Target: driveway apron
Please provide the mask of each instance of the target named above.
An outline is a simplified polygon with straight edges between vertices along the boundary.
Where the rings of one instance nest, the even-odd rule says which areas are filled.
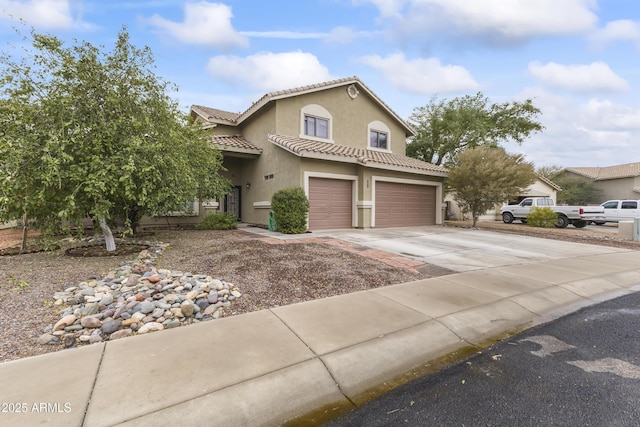
[[[453,228],[441,226],[427,226],[423,227],[397,228],[358,230],[357,229],[325,231],[313,234],[319,236],[330,237],[350,242],[357,245],[391,252],[423,262],[461,272],[490,268],[533,263],[557,259],[578,258],[585,256],[621,252],[617,248],[561,241],[471,229]]]

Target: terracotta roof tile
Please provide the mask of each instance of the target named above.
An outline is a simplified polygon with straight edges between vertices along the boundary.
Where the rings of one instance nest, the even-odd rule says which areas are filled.
[[[212,142],[220,147],[224,150],[228,147],[232,149],[228,151],[233,151],[234,147],[236,149],[252,150],[262,152],[262,149],[257,146],[244,138],[243,136],[237,135],[217,135],[212,137]]]
[[[374,167],[378,165],[383,168],[391,166],[395,167],[406,168],[446,175],[447,170],[443,167],[402,155],[360,148],[349,147],[332,143],[278,135],[268,135],[268,140],[277,145],[289,151],[302,157],[309,154],[324,155],[343,157],[342,161],[351,162]]]
[[[632,163],[606,167],[584,167],[566,168],[567,171],[587,177],[596,180],[601,180],[616,179],[640,176],[640,162]]]
[[[223,120],[231,122],[236,122],[240,114],[203,106],[194,105],[190,108],[194,111],[203,117],[210,121],[214,121],[214,119]]]

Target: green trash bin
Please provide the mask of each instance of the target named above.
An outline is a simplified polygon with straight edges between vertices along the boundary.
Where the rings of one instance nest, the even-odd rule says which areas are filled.
[[[268,226],[268,230],[271,231],[277,231],[277,224],[274,216],[274,212],[272,211],[270,211],[269,215]]]

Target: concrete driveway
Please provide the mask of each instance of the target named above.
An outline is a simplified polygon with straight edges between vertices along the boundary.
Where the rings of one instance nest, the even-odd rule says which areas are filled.
[[[355,229],[325,231],[312,233],[316,236],[324,236],[345,240],[364,247],[378,249],[394,253],[459,272],[469,271],[495,267],[525,264],[550,260],[566,259],[567,264],[573,259],[591,255],[614,253],[625,251],[616,248],[546,239],[480,230],[438,226],[421,227],[359,230]]]

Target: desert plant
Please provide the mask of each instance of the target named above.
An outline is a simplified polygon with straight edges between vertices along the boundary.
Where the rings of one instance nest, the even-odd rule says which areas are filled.
[[[303,189],[299,187],[284,189],[277,192],[272,196],[271,205],[278,228],[278,231],[288,234],[295,234],[304,233],[307,227],[306,225],[307,215],[309,208],[309,204]]]
[[[527,224],[534,227],[550,228],[556,226],[558,219],[557,214],[549,207],[533,207],[530,212],[527,216]]]
[[[227,213],[216,212],[207,214],[203,217],[202,222],[197,225],[197,229],[216,230],[224,230],[233,229],[237,228],[237,219],[235,215]]]

